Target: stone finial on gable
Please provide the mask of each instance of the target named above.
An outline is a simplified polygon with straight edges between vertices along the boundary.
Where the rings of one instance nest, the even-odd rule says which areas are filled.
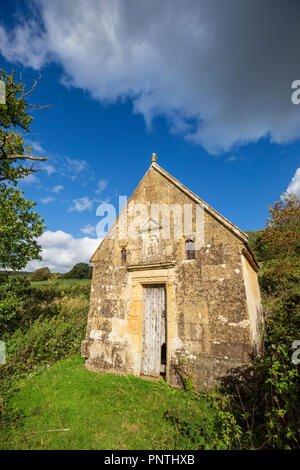
[[[157,161],[157,157],[156,153],[152,153],[151,163],[155,163]]]

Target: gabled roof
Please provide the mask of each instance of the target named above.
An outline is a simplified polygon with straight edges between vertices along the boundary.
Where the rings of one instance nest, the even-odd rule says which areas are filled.
[[[167,179],[179,189],[183,192],[192,200],[197,203],[202,205],[206,210],[212,216],[225,226],[239,238],[246,243],[248,242],[248,235],[241,230],[233,224],[227,219],[219,213],[186,187],[176,179],[157,164],[154,161],[151,166],[163,176]]]
[[[134,194],[151,168],[152,168],[174,185],[181,191],[187,195],[191,200],[198,204],[201,204],[209,214],[217,220],[224,226],[228,229],[244,243],[246,250],[245,249],[245,255],[247,251],[248,258],[251,258],[251,263],[254,269],[258,272],[259,265],[248,243],[248,235],[237,227],[194,193],[186,187],[175,178],[162,168],[154,161],[152,161],[151,165],[142,179],[127,202],[128,205]],[[118,217],[107,234],[105,238],[107,237],[110,231],[117,222],[120,216],[120,213]],[[91,258],[91,262],[94,257],[102,242],[101,242],[99,246]],[[127,207],[125,206],[122,211]]]

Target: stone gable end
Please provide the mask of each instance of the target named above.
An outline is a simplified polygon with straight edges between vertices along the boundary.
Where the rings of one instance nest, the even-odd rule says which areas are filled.
[[[161,356],[161,372],[172,385],[181,386],[183,376],[189,375],[197,388],[208,387],[216,384],[233,370],[249,361],[253,355],[259,353],[261,346],[261,329],[263,321],[257,277],[257,265],[247,245],[247,236],[206,204],[203,215],[203,242],[201,247],[195,250],[195,259],[186,259],[186,236],[171,209],[170,238],[162,238],[167,225],[161,214],[143,221],[139,213],[128,217],[128,225],[138,217],[140,222],[136,228],[136,237],[119,238],[119,218],[92,257],[93,275],[86,337],[82,346],[82,353],[86,360],[85,366],[90,370],[139,375],[151,368],[152,357],[160,356],[157,334],[164,335]],[[163,205],[184,212],[184,205],[192,205],[192,228],[195,232],[197,197],[153,163],[129,200],[125,212],[143,203],[150,210],[151,204]],[[166,294],[163,301],[156,296],[159,287]],[[126,250],[126,263],[122,258],[122,250]],[[152,333],[153,322],[159,322],[159,329],[155,326]],[[116,237],[112,239],[111,234],[115,229]],[[177,238],[173,238],[176,230]]]

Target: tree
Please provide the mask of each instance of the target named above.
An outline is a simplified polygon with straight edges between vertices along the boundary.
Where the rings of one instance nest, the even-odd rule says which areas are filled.
[[[269,210],[270,216],[267,220],[265,228],[262,235],[258,241],[260,245],[263,254],[264,268],[266,272],[263,278],[264,282],[269,282],[269,286],[274,289],[278,283],[284,288],[291,279],[300,276],[299,262],[300,248],[300,200],[296,195],[290,194],[285,194],[280,201],[274,203]]]
[[[5,186],[0,184],[0,267],[12,269],[16,270],[24,268],[31,259],[41,259],[39,254],[40,247],[35,239],[42,234],[44,229],[43,220],[40,215],[31,210],[36,204],[22,197],[23,192],[14,188]]]
[[[1,340],[5,334],[10,333],[18,326],[19,318],[19,309],[22,305],[22,303],[26,297],[29,287],[29,282],[21,278],[15,278],[6,274],[0,276],[0,335]]]
[[[49,279],[50,277],[51,279],[51,273],[49,268],[48,267],[44,267],[36,270],[32,275],[31,279],[34,281],[44,281]]]
[[[29,104],[27,100],[29,95],[33,92],[39,80],[36,80],[31,90],[26,92],[24,83],[16,83],[14,70],[10,76],[5,71],[1,69],[1,78],[5,85],[5,104],[0,104],[0,268],[23,269],[30,259],[39,259],[40,247],[35,239],[41,235],[45,226],[40,215],[33,211],[35,203],[23,198],[23,192],[15,188],[19,180],[39,170],[34,168],[32,163],[30,168],[19,161],[44,161],[47,157],[36,157],[31,154],[32,150],[30,146],[24,147],[23,135],[19,131],[30,132],[30,125],[33,119],[31,112],[33,108],[44,108],[46,107]]]
[[[275,448],[297,448],[299,444],[299,393],[300,375],[299,366],[292,362],[293,344],[299,339],[300,323],[300,312],[299,308],[300,294],[300,268],[299,264],[300,244],[300,201],[298,197],[292,194],[284,194],[280,201],[274,203],[269,210],[270,214],[262,238],[264,249],[265,259],[260,277],[260,284],[263,296],[266,302],[265,317],[265,353],[261,360],[257,371],[261,378],[261,393],[259,400],[265,428],[265,437]]]
[[[247,231],[248,239],[250,245],[258,261],[262,261],[266,259],[266,257],[267,257],[265,244],[263,242],[264,230],[260,230],[256,231]]]
[[[287,193],[282,197],[281,201],[275,202],[273,206],[269,208],[270,218],[267,219],[266,228],[263,235],[263,240],[268,249],[268,255],[270,259],[287,258],[295,257],[300,255],[300,200],[296,195]]]
[[[69,272],[64,275],[65,278],[69,279],[73,278],[80,279],[90,279],[92,275],[92,267],[90,266],[86,263],[77,263]]]
[[[47,159],[46,157],[37,157],[32,155],[32,146],[24,146],[23,136],[15,130],[25,131],[30,133],[30,125],[34,117],[30,114],[32,110],[38,108],[43,109],[50,106],[41,106],[30,104],[27,100],[29,95],[34,91],[39,79],[35,81],[33,86],[29,91],[25,92],[25,86],[22,82],[18,83],[15,80],[15,71],[9,76],[2,68],[1,73],[1,79],[5,86],[5,104],[0,104],[0,181],[8,181],[16,186],[18,179],[23,178],[34,172],[39,171],[33,167],[35,161],[43,161]],[[33,161],[31,167],[16,163],[21,160]]]

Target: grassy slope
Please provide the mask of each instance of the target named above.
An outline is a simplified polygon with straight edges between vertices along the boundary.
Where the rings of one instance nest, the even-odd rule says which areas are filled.
[[[14,394],[10,400],[10,406],[23,416],[22,421],[6,430],[0,440],[0,449],[156,449],[188,449],[199,448],[199,439],[194,443],[192,436],[185,436],[180,426],[167,419],[168,410],[178,409],[193,416],[202,414],[200,420],[203,428],[210,426],[213,430],[217,417],[214,407],[203,399],[201,406],[194,400],[192,395],[174,389],[163,383],[158,384],[142,380],[136,377],[94,373],[83,369],[83,359],[77,356],[57,362],[53,367],[34,377],[20,382],[18,392]],[[45,433],[41,431],[70,427],[70,431]],[[208,448],[215,447],[210,445],[209,438],[205,437],[202,446]],[[226,448],[224,443],[218,442],[217,447]]]

